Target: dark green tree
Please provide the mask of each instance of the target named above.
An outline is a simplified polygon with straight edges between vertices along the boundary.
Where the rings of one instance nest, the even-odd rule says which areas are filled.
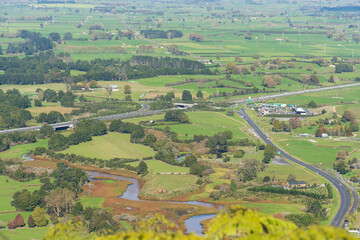
[[[192,155],[189,155],[185,157],[183,162],[185,167],[190,167],[195,164],[197,163],[197,159],[196,156]]]
[[[196,175],[200,177],[202,177],[203,173],[205,169],[206,168],[202,165],[198,163],[194,164],[190,167],[190,174]]]
[[[28,219],[27,224],[29,228],[34,228],[36,226],[33,218],[32,215],[29,215]]]
[[[148,173],[148,168],[147,164],[143,161],[141,161],[138,166],[137,169],[137,173],[139,174],[146,175],[144,174]]]
[[[130,140],[132,141],[132,142],[143,138],[145,135],[144,129],[141,127],[139,127],[135,129],[131,134]]]
[[[201,98],[202,100],[203,96],[203,92],[200,90],[199,89],[196,95],[197,98]]]
[[[119,119],[116,119],[112,121],[109,127],[109,131],[112,132],[122,132],[124,127],[124,123]]]
[[[40,100],[36,99],[34,101],[34,106],[37,107],[42,107],[42,104]]]
[[[61,35],[60,37],[59,33],[50,33],[49,35],[49,39],[52,41],[59,43],[61,42]]]
[[[59,112],[57,111],[52,111],[47,115],[47,119],[46,122],[50,124],[64,122],[65,120],[64,116]]]
[[[43,124],[39,131],[39,132],[42,138],[44,138],[49,137],[55,133],[55,132],[54,128],[47,124]]]
[[[311,213],[316,217],[314,218],[322,219],[320,220],[325,220],[326,218],[326,209],[322,207],[321,203],[317,200],[309,200],[306,206],[307,207],[306,212]]]
[[[50,138],[48,142],[48,148],[57,151],[61,151],[67,149],[69,145],[68,144],[68,139],[64,136],[61,134],[53,134]]]
[[[191,91],[185,90],[183,90],[182,95],[182,101],[187,101],[185,102],[190,101],[188,102],[192,101],[192,96],[190,92]]]
[[[152,134],[147,134],[143,141],[143,144],[148,146],[153,147],[157,140],[157,138]]]
[[[84,210],[83,206],[80,201],[77,201],[74,206],[72,210],[72,214],[76,216],[81,215],[83,214]]]
[[[37,123],[42,123],[47,122],[47,114],[43,112],[41,113],[40,113],[38,117],[36,119]]]
[[[317,104],[313,101],[312,101],[308,103],[308,107],[311,108],[317,108]]]

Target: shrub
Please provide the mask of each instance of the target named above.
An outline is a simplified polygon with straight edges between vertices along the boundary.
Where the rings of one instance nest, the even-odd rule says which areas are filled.
[[[5,228],[5,223],[2,221],[0,221],[0,229]]]
[[[269,176],[265,176],[263,179],[264,184],[266,182],[270,182],[271,180],[271,178]]]
[[[234,157],[237,158],[242,158],[245,154],[246,153],[242,150],[239,150],[235,153]]]
[[[24,220],[22,216],[23,215],[18,214],[15,218],[15,221],[14,219],[13,223],[15,226],[16,227],[21,227],[25,225]]]
[[[37,107],[42,107],[42,104],[40,100],[36,99],[34,101],[34,106]]]
[[[16,227],[13,220],[9,219],[11,220],[9,220],[7,225],[9,229],[15,229]]]
[[[230,157],[228,156],[226,156],[223,160],[223,162],[229,162],[230,161]]]
[[[32,215],[29,215],[28,219],[27,224],[29,228],[34,228],[36,226],[33,218]]]

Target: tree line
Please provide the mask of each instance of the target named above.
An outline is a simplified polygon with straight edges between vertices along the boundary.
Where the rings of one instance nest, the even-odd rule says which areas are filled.
[[[1,128],[5,129],[15,127],[21,127],[25,126],[26,122],[32,118],[31,113],[25,109],[31,106],[30,99],[26,96],[22,96],[17,89],[7,90],[5,94],[0,88],[0,130]]]
[[[154,77],[160,75],[171,75],[186,74],[190,75],[201,74],[211,75],[212,73],[204,64],[196,61],[185,59],[165,57],[137,56],[133,56],[130,60],[122,61],[118,59],[109,59],[105,60],[97,59],[90,61],[83,61],[81,60],[66,62],[62,53],[57,55],[51,51],[42,52],[35,56],[28,56],[24,58],[14,57],[5,57],[0,59],[0,70],[5,71],[0,76],[0,84],[7,84],[27,85],[32,84],[57,83],[61,82],[64,83],[71,82],[75,83],[82,82],[84,83],[93,80],[101,80],[105,81],[122,80],[145,78]],[[71,76],[70,70],[75,70],[87,72],[76,76]]]
[[[25,30],[20,30],[17,36],[25,40],[25,42],[16,44],[14,43],[9,43],[6,53],[25,53],[25,55],[31,55],[38,52],[43,51],[49,50],[53,48],[53,45],[51,40],[45,37],[41,37],[41,33],[32,32]]]
[[[142,35],[146,38],[152,39],[159,38],[173,39],[174,38],[180,38],[184,35],[183,34],[181,31],[177,30],[170,30],[166,31],[162,30],[155,30],[150,29],[146,30],[141,30],[140,33]]]

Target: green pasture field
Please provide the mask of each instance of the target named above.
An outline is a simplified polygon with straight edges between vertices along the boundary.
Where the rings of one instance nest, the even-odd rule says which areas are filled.
[[[267,102],[274,103],[285,103],[290,104],[303,105],[308,104],[311,100],[318,104],[334,105],[339,104],[346,102],[352,102],[357,101],[360,95],[360,87],[350,87],[352,88],[347,88],[325,91],[319,92],[309,93],[298,95],[294,95],[273,99],[268,100]]]
[[[162,173],[189,173],[190,168],[184,167],[176,166],[168,164],[158,160],[146,160],[145,163],[147,164],[149,172],[153,174]],[[134,162],[128,163],[128,165],[135,167],[136,167],[139,165],[139,161]]]
[[[274,175],[277,180],[278,180],[284,183],[286,182],[289,175],[289,174],[293,174],[295,175],[297,180],[301,180],[306,182],[306,183],[311,185],[315,183],[320,184],[324,183],[324,179],[320,177],[314,173],[300,167],[296,165],[278,165],[268,164],[270,165],[266,166],[265,171],[259,173],[258,177],[261,181],[265,176],[269,176],[271,179]]]
[[[356,100],[356,103],[343,105],[337,106],[336,107],[336,112],[340,115],[341,115],[345,112],[343,111],[349,111],[357,118],[355,119],[360,119],[360,105]],[[360,89],[359,91],[359,98],[360,96]]]
[[[239,146],[230,146],[229,149],[229,153],[230,151],[234,153],[239,150],[241,149],[241,150],[245,151],[245,154],[243,158],[236,158],[232,155],[230,155],[231,153],[228,155],[230,158],[230,163],[236,164],[240,164],[244,159],[255,159],[262,162],[264,150],[260,150],[256,151],[256,147],[254,146],[249,147]]]
[[[170,129],[175,132],[179,134],[179,139],[191,139],[195,135],[207,135],[211,136],[217,133],[222,132],[226,130],[231,130],[233,133],[233,139],[249,138],[249,136],[242,130],[244,122],[240,117],[236,116],[228,117],[225,113],[221,112],[186,112],[189,118],[190,122],[189,124],[181,124],[169,125]]]
[[[333,56],[331,55],[351,56],[353,49],[355,56],[360,53],[354,42],[337,42],[326,37],[327,30],[315,30],[323,34],[313,34],[312,30],[303,29],[299,30],[290,28],[288,24],[280,14],[280,10],[273,5],[257,6],[257,10],[266,13],[270,12],[275,15],[252,19],[250,24],[247,20],[232,18],[224,18],[220,20],[215,17],[211,17],[210,13],[226,14],[231,8],[252,9],[253,5],[224,1],[224,9],[213,9],[209,12],[204,8],[194,5],[183,7],[184,13],[179,13],[177,8],[173,9],[166,8],[167,5],[155,3],[154,8],[165,13],[163,17],[155,16],[154,21],[145,21],[148,16],[135,11],[122,12],[121,17],[137,31],[144,28],[161,29],[181,29],[185,34],[183,38],[178,39],[156,39],[152,41],[167,44],[178,44],[181,49],[205,57],[215,58],[216,53],[223,53],[219,61],[224,62],[231,60],[227,56],[241,55],[250,56],[257,54],[263,57],[302,55]],[[67,31],[71,32],[77,37],[83,33],[87,37],[89,25],[96,23],[103,23],[107,31],[116,32],[116,28],[124,29],[122,22],[113,14],[107,14],[95,11],[89,12],[89,8],[94,8],[94,4],[47,4],[48,9],[38,8],[42,5],[33,4],[28,7],[22,7],[22,14],[25,20],[18,18],[9,23],[7,31],[14,32],[21,28],[28,28],[25,23],[30,22],[38,31],[47,34],[54,29],[63,34]],[[307,17],[292,13],[291,18],[295,24],[321,24],[334,26],[335,22],[337,28],[345,27],[350,24],[349,19],[338,19],[331,16]],[[48,16],[56,12],[55,24],[50,22],[40,29],[40,23],[44,22],[31,18],[31,13],[36,16]],[[192,32],[198,32],[205,36],[205,42],[190,42],[187,35]],[[14,17],[18,16],[19,9],[10,6],[4,6],[8,16]],[[245,40],[243,35],[248,31],[252,33],[253,40]],[[171,18],[171,21],[162,21],[161,27],[155,26],[158,20]],[[139,2],[138,8],[146,8],[146,2]],[[84,26],[76,28],[76,24],[81,21]],[[301,4],[291,7],[300,8]],[[233,33],[242,33],[238,37]],[[326,43],[326,54],[323,48]],[[274,31],[269,34],[265,31]],[[281,5],[286,8],[287,4]],[[284,41],[276,40],[280,38]]]
[[[138,124],[139,122],[146,121],[154,121],[163,120],[164,118],[164,114],[161,114],[157,115],[149,116],[134,118],[125,119],[122,121],[127,122],[129,122]]]
[[[0,238],[7,239],[26,240],[38,239],[42,239],[50,229],[50,227],[38,227],[34,228],[27,228],[8,230],[4,230],[0,231]]]
[[[279,147],[285,150],[290,154],[295,156],[307,163],[316,165],[331,169],[332,169],[333,164],[336,160],[337,152],[343,150],[350,152],[355,149],[359,147],[358,142],[342,141],[334,141],[330,139],[313,138],[309,138],[298,140],[287,137],[279,134],[277,137],[276,141]]]
[[[191,175],[150,175],[152,176],[147,176],[147,180],[144,186],[141,191],[141,195],[150,196],[154,196],[160,198],[168,196],[174,194],[184,193],[199,188],[199,185],[196,184],[198,177]],[[159,194],[158,191],[162,189],[167,192]]]
[[[16,158],[20,158],[25,154],[27,154],[34,150],[37,147],[43,147],[47,148],[47,145],[48,139],[39,139],[38,141],[34,143],[24,144],[13,146],[9,149],[5,151],[0,153],[0,159],[7,159]]]
[[[39,88],[44,90],[48,89],[52,89],[56,91],[61,91],[59,90],[66,91],[66,87],[65,84],[53,83],[48,83],[46,84],[27,85],[1,85],[1,89],[5,92],[8,90],[17,89],[23,94],[35,94],[37,89]]]
[[[224,176],[229,174],[228,171],[230,170],[223,168],[215,168],[214,166],[215,173],[212,174],[207,177],[207,179],[211,181],[210,183],[205,185],[204,190],[203,192],[197,193],[190,196],[190,200],[196,200],[207,199],[209,198],[209,194],[213,191],[215,186],[221,184],[230,184],[230,180],[223,177]]]
[[[135,80],[133,81],[146,85],[156,87],[160,87],[165,86],[166,83],[170,83],[179,82],[188,79],[215,79],[213,80],[224,78],[224,75],[171,75],[167,76],[160,76],[152,78],[148,78]]]
[[[89,207],[102,208],[105,201],[105,197],[93,197],[85,195],[85,196],[80,197],[80,200],[84,208]]]
[[[125,134],[109,132],[108,134],[101,136],[95,136],[92,141],[81,143],[78,145],[73,145],[61,152],[66,153],[80,155],[87,157],[103,159],[122,158],[140,158],[152,156],[156,153],[152,149],[143,145],[131,143],[130,140],[130,134]]]
[[[121,99],[125,99],[124,88],[125,85],[130,85],[132,93],[131,94],[133,100],[137,100],[141,98],[145,98],[150,97],[154,98],[156,96],[165,94],[168,92],[173,91],[176,89],[165,87],[156,87],[144,85],[135,81],[123,82],[125,81],[99,81],[98,83],[101,87],[112,85],[117,85],[118,87],[114,89],[112,93],[111,98]],[[95,97],[108,98],[107,94],[105,89],[98,89],[94,91],[80,91],[75,94],[79,95],[83,95],[86,97]]]
[[[32,191],[37,190],[39,189],[41,184],[39,179],[34,180],[29,182],[18,182],[6,176],[0,176],[0,213],[4,212],[15,211],[16,209],[12,206],[11,205],[12,197],[15,192],[20,191],[23,189],[26,189],[32,192]]]
[[[97,5],[87,4],[31,4],[30,6],[38,7],[42,7],[44,6],[54,8],[75,8],[73,9],[80,8],[93,8]]]
[[[272,215],[282,213],[302,213],[302,211],[301,211],[304,207],[304,206],[300,204],[290,203],[268,203],[264,202],[266,203],[248,203],[240,204],[246,207],[251,208],[263,213]]]
[[[3,221],[4,223],[8,223],[9,220],[14,220],[15,218],[18,214],[22,215],[22,216],[24,220],[25,226],[23,227],[28,227],[27,222],[29,215],[33,214],[31,213],[33,212],[24,212],[18,211],[20,212],[15,212],[0,214],[0,221]]]

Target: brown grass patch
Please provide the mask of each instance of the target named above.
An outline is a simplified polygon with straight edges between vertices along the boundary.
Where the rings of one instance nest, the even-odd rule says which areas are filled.
[[[104,203],[104,207],[110,208],[113,215],[118,215],[122,213],[126,213],[144,218],[145,216],[159,214],[164,215],[168,219],[174,221],[179,225],[180,225],[180,229],[185,230],[185,226],[183,224],[186,219],[192,216],[203,214],[207,214],[218,213],[218,209],[205,207],[186,204],[178,204],[172,203],[165,201],[133,201],[125,199],[117,198],[107,198]]]
[[[346,149],[351,149],[351,147],[349,146],[336,146],[322,145],[317,145],[315,146],[323,147],[327,147],[335,149],[337,148]]]
[[[55,170],[57,168],[56,165],[57,163],[55,162],[44,160],[36,158],[35,159],[34,161],[27,161],[23,162],[23,166],[26,167],[47,168]]]
[[[57,111],[61,113],[62,114],[68,113],[68,114],[72,112],[75,108],[68,107],[56,106],[51,106],[47,107],[38,107],[30,109],[28,110],[32,113],[37,114],[43,113],[41,112],[48,113],[52,111]]]
[[[320,107],[315,109],[310,109],[308,110],[312,113],[322,114],[321,113],[322,110],[326,110],[327,113],[332,113],[336,112],[336,107],[334,106],[322,106],[324,107]]]
[[[81,196],[88,191],[91,191],[91,196],[95,197],[116,198],[121,195],[125,192],[127,188],[131,183],[130,181],[120,180],[114,180],[114,182],[113,183],[109,183],[104,180],[93,180],[95,181],[91,181],[92,186],[85,186],[84,188],[84,192]]]

